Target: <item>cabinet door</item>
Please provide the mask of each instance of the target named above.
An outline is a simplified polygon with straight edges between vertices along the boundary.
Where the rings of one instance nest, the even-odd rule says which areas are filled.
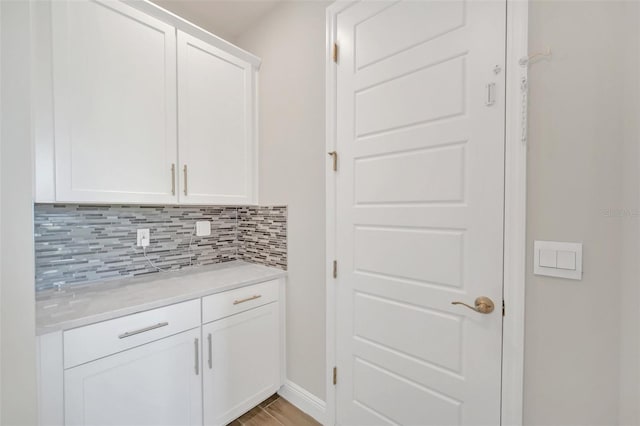
[[[54,112],[55,129],[56,201],[72,202],[175,203],[177,163],[176,118],[176,49],[174,28],[123,3],[116,1],[71,0],[52,2]]]
[[[278,301],[270,304],[222,319],[203,326],[203,369],[204,425],[225,425],[262,401],[275,392],[279,386],[280,369],[279,358],[280,337],[279,330]]]
[[[200,328],[198,328],[66,370],[64,375],[65,385],[65,425],[90,425],[94,426],[107,425],[199,425],[202,421],[201,361],[199,356],[200,346]]]
[[[187,34],[178,31],[178,121],[180,173],[181,184],[180,193],[180,202],[190,204],[248,204],[254,202],[255,157],[254,130],[254,75],[251,64],[237,58]]]

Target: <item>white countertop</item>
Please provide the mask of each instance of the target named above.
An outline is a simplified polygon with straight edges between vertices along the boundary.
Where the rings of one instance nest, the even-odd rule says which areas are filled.
[[[114,280],[71,286],[60,290],[52,289],[36,293],[36,334],[41,335],[55,331],[70,329],[176,303],[198,298],[212,294],[286,276],[286,271],[270,267],[239,261],[235,261],[208,266],[191,268],[176,272],[165,273],[160,272],[140,277]]]

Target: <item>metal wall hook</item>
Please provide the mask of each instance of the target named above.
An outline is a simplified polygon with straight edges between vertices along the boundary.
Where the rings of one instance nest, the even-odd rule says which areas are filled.
[[[550,48],[548,46],[546,50],[542,52],[538,52],[528,56],[529,57],[524,57],[519,60],[519,64],[523,67],[524,67],[528,66],[531,62],[532,61],[539,58],[548,58],[552,56],[552,52]]]

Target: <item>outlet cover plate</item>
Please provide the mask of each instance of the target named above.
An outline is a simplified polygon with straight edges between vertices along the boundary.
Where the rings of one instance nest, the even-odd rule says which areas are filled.
[[[138,229],[137,232],[137,246],[140,247],[145,247],[149,246],[150,238],[150,230],[148,229]]]
[[[209,221],[197,221],[196,224],[196,236],[201,237],[206,236],[210,236],[211,234],[211,222]]]

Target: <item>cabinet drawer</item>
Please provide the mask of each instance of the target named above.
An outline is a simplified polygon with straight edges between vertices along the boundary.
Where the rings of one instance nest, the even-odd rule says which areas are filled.
[[[99,358],[175,334],[189,329],[199,327],[201,315],[200,308],[200,300],[198,299],[118,318],[74,329],[64,332],[64,365],[65,369]]]
[[[278,300],[279,283],[278,279],[270,281],[204,297],[202,301],[203,319],[203,323],[206,323],[260,306]]]

